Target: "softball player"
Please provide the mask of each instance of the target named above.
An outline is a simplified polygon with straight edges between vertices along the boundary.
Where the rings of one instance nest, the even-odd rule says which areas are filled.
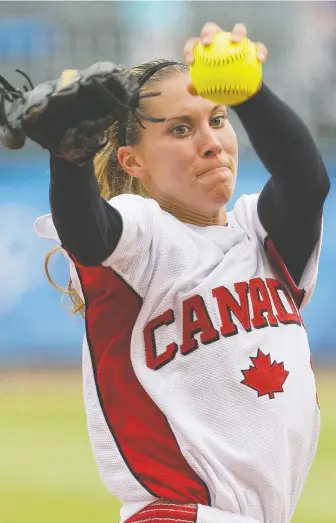
[[[108,490],[122,501],[121,520],[130,523],[154,522],[243,523],[289,523],[316,451],[320,418],[307,335],[300,312],[302,306],[308,302],[316,281],[322,233],[322,208],[330,186],[323,162],[306,126],[287,105],[277,98],[265,85],[247,101],[234,108],[270,178],[259,194],[238,197],[231,213],[225,210],[234,190],[238,164],[237,140],[225,108],[192,94],[187,65],[160,61],[134,68],[144,95],[149,92],[157,94],[141,102],[154,121],[147,121],[143,129],[134,115],[112,124],[107,145],[92,159],[78,165],[59,155],[51,154],[50,214],[39,219],[35,226],[38,235],[58,240],[69,259],[72,285],[85,307],[86,333],[83,346],[84,395],[89,435],[101,478]],[[205,43],[210,43],[219,26],[208,22],[199,37]],[[189,40],[185,48],[185,62],[190,63],[195,39]],[[238,40],[247,34],[244,26],[236,25],[232,37]],[[259,44],[259,59],[266,59],[266,48]]]

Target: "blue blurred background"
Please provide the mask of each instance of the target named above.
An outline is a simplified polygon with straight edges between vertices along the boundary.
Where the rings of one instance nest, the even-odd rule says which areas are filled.
[[[280,2],[207,2],[1,2],[0,35],[0,72],[18,87],[23,80],[13,71],[17,68],[25,70],[35,83],[58,76],[64,68],[82,68],[97,60],[112,60],[129,65],[157,57],[182,59],[183,42],[190,36],[196,34],[206,20],[217,20],[228,29],[237,21],[245,21],[252,39],[264,41],[269,49],[269,59],[265,67],[265,81],[305,119],[325,157],[331,178],[335,179],[336,165],[335,147],[336,139],[336,75],[334,66],[335,46],[335,5],[331,2],[284,3]],[[83,323],[80,318],[70,316],[60,304],[60,294],[48,284],[43,272],[44,255],[53,245],[34,236],[32,223],[40,215],[48,212],[48,154],[30,143],[19,154],[0,150],[0,356],[4,367],[56,366],[79,365]],[[336,277],[334,269],[336,264],[335,215],[336,194],[333,187],[325,208],[324,239],[318,283],[310,305],[304,313],[315,361],[326,362],[333,360],[336,353],[336,322],[334,318],[333,300],[336,289]],[[233,116],[240,143],[240,162],[239,179],[235,195],[259,191],[267,178],[267,174],[254,155],[243,131]],[[67,282],[67,265],[60,255],[50,264],[55,281],[63,285]]]

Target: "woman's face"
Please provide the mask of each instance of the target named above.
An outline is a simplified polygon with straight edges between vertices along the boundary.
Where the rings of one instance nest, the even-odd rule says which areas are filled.
[[[142,131],[140,144],[131,147],[133,155],[133,162],[128,172],[140,179],[150,197],[159,198],[195,213],[213,217],[230,200],[235,186],[238,160],[238,147],[235,133],[227,117],[226,108],[189,92],[190,80],[189,73],[180,73],[171,78],[161,81],[158,87],[162,94],[147,101],[146,109],[154,118],[166,118],[162,123],[145,122],[146,129]]]

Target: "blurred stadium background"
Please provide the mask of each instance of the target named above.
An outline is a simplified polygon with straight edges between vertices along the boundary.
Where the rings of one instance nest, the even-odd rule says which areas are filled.
[[[83,323],[81,317],[71,317],[61,305],[59,293],[48,284],[43,272],[44,255],[53,245],[34,236],[33,223],[38,216],[48,212],[48,154],[29,143],[19,154],[0,150],[0,356],[0,522],[5,523],[117,523],[119,503],[110,497],[99,482],[87,438],[81,392],[80,370]],[[14,71],[17,67],[28,73],[35,84],[58,76],[63,69],[85,67],[98,60],[110,60],[130,65],[157,57],[182,59],[183,42],[189,37],[198,34],[204,21],[213,20],[229,30],[237,20],[246,23],[251,39],[264,41],[269,49],[269,59],[265,68],[265,81],[304,118],[323,153],[333,184],[336,176],[336,76],[335,63],[336,41],[336,2],[183,2],[125,2],[50,2],[0,2],[0,73],[20,88],[21,79]],[[322,433],[317,457],[294,518],[294,523],[336,523],[336,509],[334,498],[336,483],[336,374],[332,368],[336,358],[336,324],[334,302],[336,287],[336,251],[335,218],[336,192],[333,186],[325,208],[324,240],[319,279],[311,304],[304,315],[314,357],[322,416]],[[256,158],[238,122],[234,119],[240,142],[240,171],[236,195],[259,191],[268,176]],[[59,255],[51,264],[52,275],[62,286],[67,280],[67,265]]]

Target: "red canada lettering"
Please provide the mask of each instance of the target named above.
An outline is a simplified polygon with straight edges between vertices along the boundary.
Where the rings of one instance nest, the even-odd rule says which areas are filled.
[[[212,295],[216,301],[221,322],[221,326],[216,329],[210,316],[202,296],[196,294],[182,301],[179,319],[181,316],[181,332],[175,335],[182,338],[181,344],[171,342],[165,348],[166,338],[161,335],[165,332],[160,330],[158,336],[156,330],[175,323],[175,313],[173,309],[169,309],[147,323],[144,329],[144,339],[147,367],[154,370],[159,369],[174,359],[178,351],[183,355],[190,354],[198,348],[199,344],[206,345],[219,340],[220,336],[227,337],[237,335],[241,326],[246,332],[251,332],[252,328],[276,327],[280,324],[295,324],[299,326],[303,326],[303,320],[291,294],[280,280],[273,278],[254,278],[247,282],[236,282],[234,286],[235,296],[224,286],[220,286],[212,290]],[[161,339],[159,348],[156,347]],[[176,328],[171,328],[174,333]]]
[[[253,315],[252,323],[255,328],[262,328],[268,325],[273,326],[273,327],[278,326],[277,320],[273,312],[272,307],[271,300],[264,282],[261,278],[254,278],[250,280],[250,292],[251,300],[253,311]],[[267,313],[268,322],[263,314]]]
[[[182,307],[183,340],[180,349],[181,353],[185,355],[190,353],[198,348],[198,342],[194,337],[195,334],[200,332],[200,340],[202,344],[207,344],[219,339],[219,332],[214,328],[202,297],[198,295],[196,295],[186,299],[183,303]]]
[[[266,282],[276,309],[278,321],[284,324],[293,324],[302,325],[301,317],[295,305],[293,300],[287,290],[278,280],[271,278],[266,278]],[[282,291],[285,296],[290,307],[292,312],[287,312],[279,294],[279,291]]]
[[[251,326],[248,302],[248,290],[249,288],[247,282],[239,282],[234,285],[235,290],[239,297],[239,302],[235,299],[227,288],[223,286],[213,289],[212,294],[216,298],[221,319],[222,325],[220,331],[223,336],[228,337],[237,334],[238,329],[232,318],[233,313],[240,322],[244,329],[248,332],[251,330]]]
[[[151,369],[155,370],[160,368],[172,360],[175,356],[178,350],[178,345],[173,342],[168,345],[163,353],[157,356],[157,351],[155,337],[155,330],[163,326],[172,324],[175,320],[174,311],[169,309],[157,317],[149,321],[144,328],[144,340],[145,346],[147,367]]]

